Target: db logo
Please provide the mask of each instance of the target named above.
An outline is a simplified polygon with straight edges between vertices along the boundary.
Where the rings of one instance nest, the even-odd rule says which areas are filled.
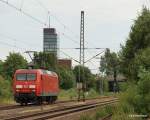
[[[28,85],[24,85],[24,88],[28,88]]]

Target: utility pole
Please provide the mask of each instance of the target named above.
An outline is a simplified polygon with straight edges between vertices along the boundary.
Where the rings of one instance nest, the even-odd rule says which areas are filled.
[[[84,75],[84,64],[85,63],[84,58],[85,54],[84,56],[84,47],[85,49],[84,42],[84,11],[81,11],[81,17],[80,32],[80,66],[82,66],[83,68],[80,68],[80,72],[79,70],[80,74],[80,81],[81,83],[81,78],[82,78],[82,87],[83,97],[83,101],[85,101],[85,95],[86,83]],[[82,77],[81,77],[81,73],[82,73]]]
[[[85,50],[88,49],[106,49],[104,48],[85,48],[84,41],[85,43],[84,36],[84,11],[81,11],[81,16],[80,31],[80,48],[73,48],[76,49],[80,49],[80,56],[79,61],[80,59],[79,63],[80,67],[79,65],[79,72],[77,85],[78,93],[78,101],[80,101],[81,93],[82,90],[83,101],[85,101],[86,84],[85,74],[84,67],[85,64],[90,61],[104,52],[104,51],[101,52],[97,54],[89,59],[85,61]]]

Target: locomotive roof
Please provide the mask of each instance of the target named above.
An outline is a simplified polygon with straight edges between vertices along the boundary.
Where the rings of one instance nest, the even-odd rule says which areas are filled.
[[[18,72],[32,72],[36,73],[38,71],[42,73],[42,74],[46,74],[58,76],[57,75],[55,72],[42,69],[19,69],[15,71]]]

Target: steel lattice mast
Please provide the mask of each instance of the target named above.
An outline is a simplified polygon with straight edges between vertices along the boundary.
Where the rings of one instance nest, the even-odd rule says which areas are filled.
[[[84,69],[84,56],[85,56],[84,49],[85,48],[84,43],[84,11],[81,11],[81,17],[80,32],[80,66],[82,66],[83,68],[80,69],[80,75],[81,77],[81,73],[82,73],[82,77],[81,78],[80,76],[80,80],[82,83],[82,87],[83,97],[83,101],[85,101],[85,96],[84,92],[85,94],[85,89],[86,85],[85,84]]]

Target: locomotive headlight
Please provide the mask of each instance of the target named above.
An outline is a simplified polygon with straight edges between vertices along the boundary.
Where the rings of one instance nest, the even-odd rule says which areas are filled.
[[[29,85],[29,88],[35,88],[35,85]]]
[[[23,86],[21,85],[16,85],[16,88],[23,88]]]

